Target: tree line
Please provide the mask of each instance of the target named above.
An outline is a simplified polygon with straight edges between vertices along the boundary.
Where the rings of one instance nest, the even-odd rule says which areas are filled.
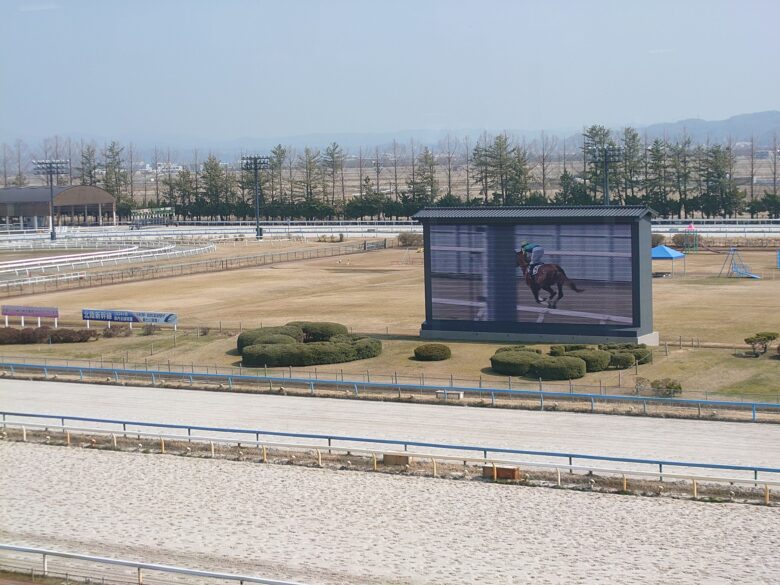
[[[648,205],[664,217],[733,217],[744,213],[780,218],[780,197],[778,193],[778,145],[775,137],[767,162],[771,178],[767,188],[757,189],[754,181],[757,157],[751,141],[749,185],[740,184],[735,175],[737,156],[731,144],[696,144],[688,137],[648,140],[632,127],[615,132],[597,124],[586,128],[574,150],[544,134],[530,145],[504,134],[480,136],[474,144],[447,137],[436,149],[412,142],[409,149],[393,141],[391,152],[361,150],[349,158],[344,148],[335,142],[322,149],[307,147],[299,152],[280,144],[270,150],[267,166],[260,171],[261,215],[267,219],[401,218],[410,216],[425,206],[542,205],[598,205],[604,201],[604,149],[612,149],[616,155],[607,168],[611,203],[621,205]],[[60,182],[101,186],[117,198],[119,216],[126,217],[138,206],[173,206],[181,219],[246,219],[254,216],[254,174],[236,164],[226,164],[211,153],[205,160],[173,171],[169,151],[164,171],[155,163],[152,198],[145,187],[140,202],[130,170],[138,159],[134,149],[113,141],[100,150],[88,142],[79,146],[68,177],[60,177]],[[25,185],[27,181],[22,163],[22,150],[18,140],[13,150],[3,145],[4,184]],[[357,178],[357,188],[347,188],[346,169]],[[465,177],[465,189],[454,189],[455,176]],[[154,162],[159,163],[159,152],[155,147]]]

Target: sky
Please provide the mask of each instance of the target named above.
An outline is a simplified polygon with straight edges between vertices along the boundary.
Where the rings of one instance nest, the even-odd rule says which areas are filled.
[[[0,142],[56,135],[124,140],[216,142],[265,137],[350,133],[398,133],[410,130],[535,130],[563,131],[598,122],[609,126],[640,125],[691,118],[720,119],[739,114],[780,108],[780,3],[776,0],[506,1],[233,0],[0,0]]]

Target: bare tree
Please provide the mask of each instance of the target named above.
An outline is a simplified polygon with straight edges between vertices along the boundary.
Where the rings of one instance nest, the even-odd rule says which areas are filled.
[[[555,136],[551,137],[547,136],[544,131],[542,131],[540,140],[539,163],[541,172],[542,190],[542,195],[547,198],[547,182],[551,158],[557,146],[557,139]]]
[[[469,136],[467,134],[464,139],[465,161],[466,187],[466,202],[470,201],[470,168],[471,156]]]
[[[416,158],[414,138],[410,140],[411,164],[411,183],[416,185]]]
[[[772,174],[772,194],[777,197],[778,193],[778,147],[777,132],[773,132],[773,142],[770,163],[770,167]]]
[[[448,133],[440,145],[442,151],[445,157],[447,189],[446,195],[452,195],[452,182],[453,172],[455,165],[458,146],[457,138],[454,138]]]
[[[563,138],[562,151],[562,159],[563,173],[567,172],[566,146],[566,139],[565,134]]]
[[[750,146],[749,170],[750,172],[750,187],[749,185],[750,200],[751,204],[754,200],[754,194],[755,172],[755,147],[754,136],[751,135]]]
[[[364,164],[363,151],[361,146],[359,149],[358,158],[359,180],[359,194],[362,198],[363,194],[363,170]]]
[[[3,169],[3,186],[8,188],[8,177],[9,155],[9,150],[7,144],[3,143],[2,146],[2,151],[3,157],[2,155]]]
[[[397,202],[399,198],[398,183],[398,145],[396,140],[394,138],[392,147],[393,149],[393,177],[394,185],[393,187],[394,191],[395,199]]]
[[[160,199],[159,186],[159,149],[155,144],[154,149],[153,160],[154,166],[153,173],[154,171],[155,194],[155,202],[156,206],[159,206]]]
[[[135,155],[134,148],[131,141],[128,146],[127,155],[128,166],[127,177],[128,177],[129,197],[131,204],[135,204],[134,193],[134,173]]]
[[[16,175],[12,182],[13,186],[21,187],[27,185],[27,179],[25,174],[26,168],[27,149],[25,144],[21,139],[17,139],[14,146],[17,171]]]
[[[375,158],[374,162],[375,178],[375,190],[380,192],[380,184],[381,162],[379,149],[378,145],[375,149]]]

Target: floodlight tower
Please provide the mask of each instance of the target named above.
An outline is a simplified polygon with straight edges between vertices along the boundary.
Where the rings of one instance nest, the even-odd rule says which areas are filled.
[[[38,174],[47,175],[50,188],[49,214],[51,231],[50,238],[52,241],[56,240],[56,232],[54,222],[54,198],[53,189],[55,178],[64,173],[68,166],[70,161],[58,159],[48,159],[44,160],[34,160],[33,165]]]
[[[257,155],[241,156],[242,168],[244,170],[253,172],[254,178],[255,204],[256,238],[258,240],[262,239],[263,235],[262,229],[260,226],[260,203],[262,196],[262,190],[259,179],[259,171],[267,169],[270,163],[270,157]]]

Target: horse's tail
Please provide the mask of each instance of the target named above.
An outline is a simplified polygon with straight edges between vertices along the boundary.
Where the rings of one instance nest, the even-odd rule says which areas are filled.
[[[566,284],[569,288],[578,293],[584,292],[584,289],[578,288],[575,282],[570,279],[566,274],[564,270],[559,265],[558,268],[563,276],[564,280],[564,284]]]

